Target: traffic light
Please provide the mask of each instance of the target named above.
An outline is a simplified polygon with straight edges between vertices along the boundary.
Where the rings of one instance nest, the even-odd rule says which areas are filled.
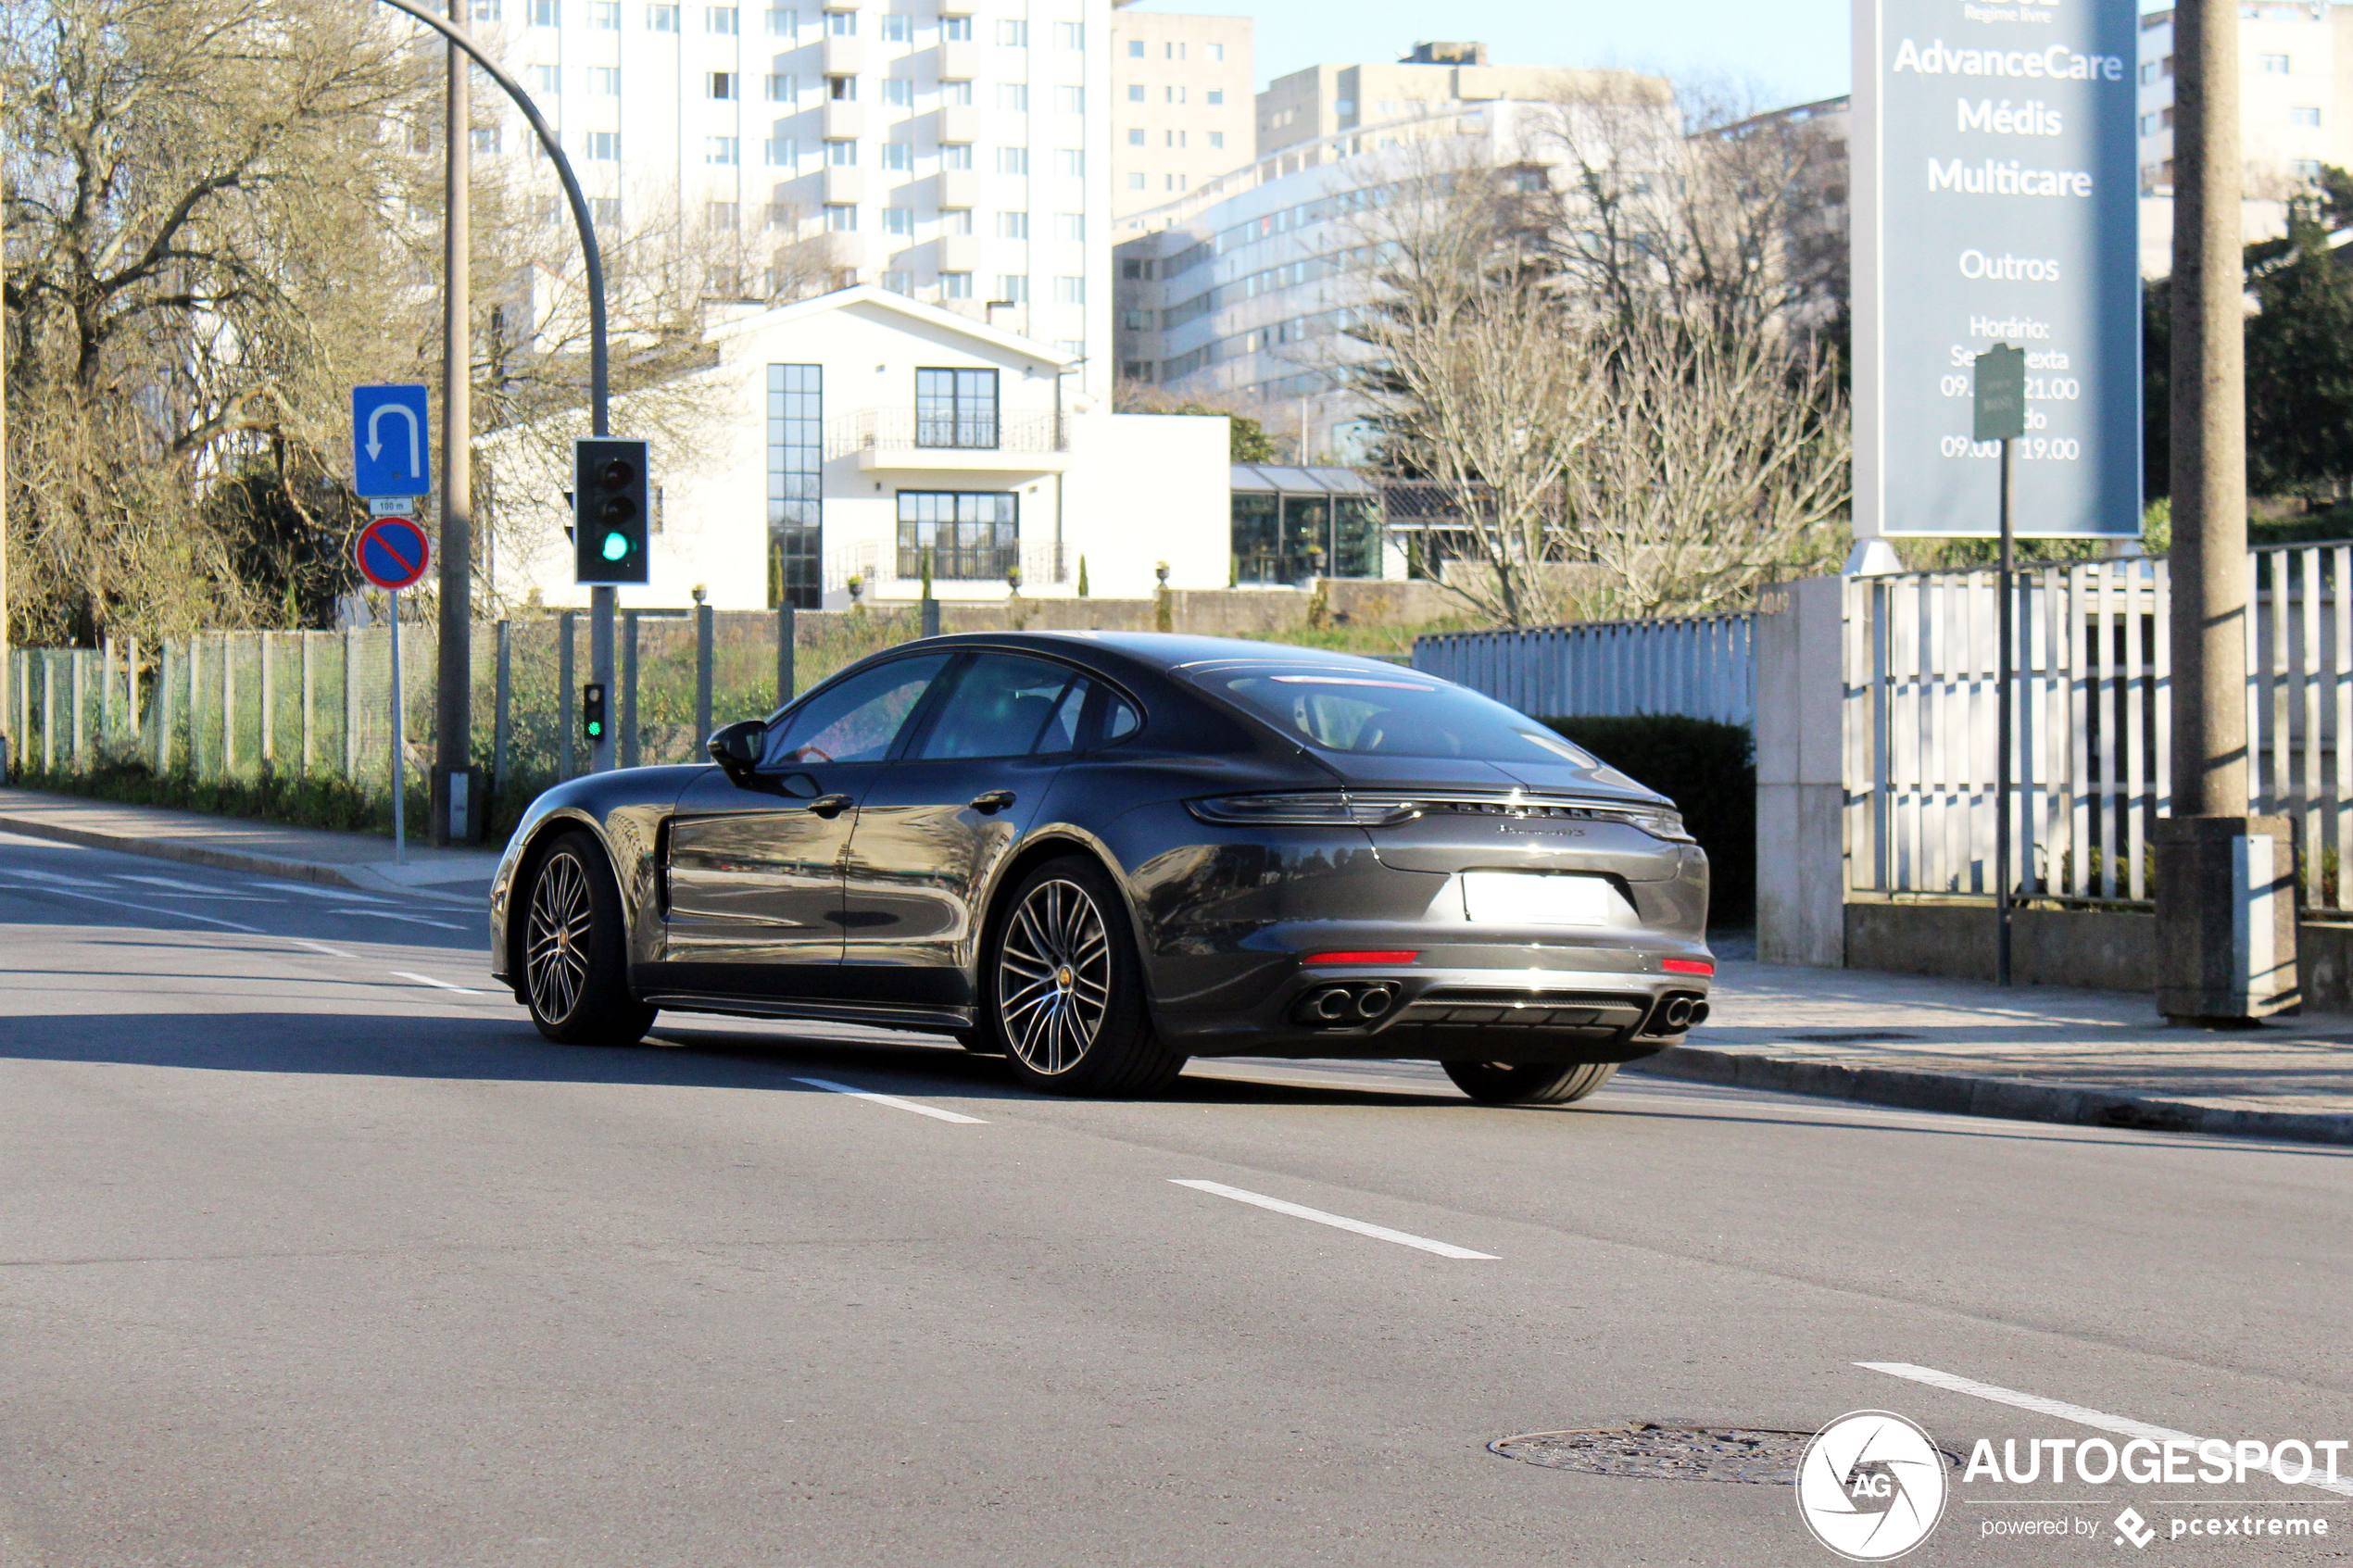
[[[607,734],[607,693],[605,685],[599,683],[590,683],[582,686],[582,716],[585,735],[592,744],[602,741]]]
[[[648,444],[640,440],[585,439],[575,442],[574,530],[576,581],[585,584],[643,584],[649,578]]]

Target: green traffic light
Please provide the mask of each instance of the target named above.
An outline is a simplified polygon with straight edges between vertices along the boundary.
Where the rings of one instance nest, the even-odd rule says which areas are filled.
[[[601,548],[603,558],[609,561],[619,561],[628,554],[630,546],[626,535],[619,532],[609,532],[604,538]]]
[[[600,721],[591,721],[586,727],[588,734],[593,738],[600,737],[604,727]]]

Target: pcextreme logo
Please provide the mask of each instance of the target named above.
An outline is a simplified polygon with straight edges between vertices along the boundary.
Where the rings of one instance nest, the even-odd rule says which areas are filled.
[[[1902,1416],[1881,1411],[1859,1411],[1841,1416],[1822,1427],[1808,1443],[1801,1461],[1795,1486],[1800,1514],[1815,1537],[1831,1552],[1855,1562],[1885,1562],[1906,1553],[1931,1534],[1944,1512],[1949,1489],[1944,1458],[1924,1429]]]

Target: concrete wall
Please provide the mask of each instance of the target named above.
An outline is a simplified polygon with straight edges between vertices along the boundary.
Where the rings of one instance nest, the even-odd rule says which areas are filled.
[[[1755,737],[1757,777],[1757,953],[1762,961],[1837,967],[1848,962],[1848,929],[1844,909],[1842,694],[1843,582],[1823,577],[1773,587],[1760,594],[1753,637],[1755,687]]]

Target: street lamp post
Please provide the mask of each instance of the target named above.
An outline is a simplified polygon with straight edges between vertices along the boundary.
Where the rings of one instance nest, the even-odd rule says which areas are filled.
[[[445,196],[444,395],[439,580],[439,639],[436,692],[436,756],[431,782],[432,843],[472,838],[481,802],[471,763],[471,633],[472,629],[470,90],[468,62],[454,43],[447,48]],[[449,19],[462,30],[470,0],[449,0]]]

